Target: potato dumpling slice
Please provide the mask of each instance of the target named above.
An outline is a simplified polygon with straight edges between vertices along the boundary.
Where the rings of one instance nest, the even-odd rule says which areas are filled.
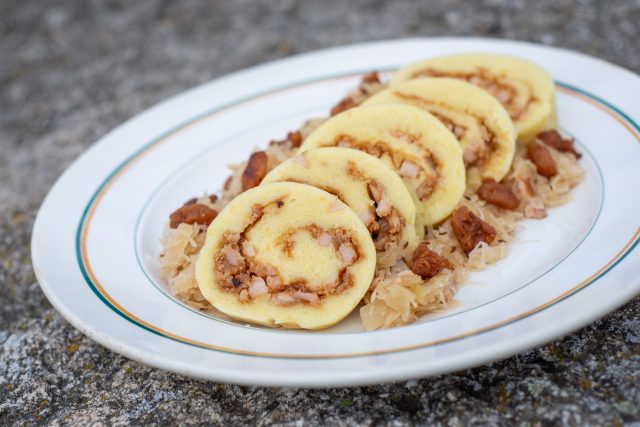
[[[371,234],[378,253],[378,260],[377,264],[379,268],[390,267],[402,256],[410,257],[418,239],[416,231],[416,207],[410,191],[394,170],[380,159],[358,150],[336,147],[324,147],[306,151],[284,162],[271,171],[263,180],[263,184],[274,182],[296,182],[311,185],[335,195],[352,209],[361,219]]]
[[[321,329],[339,322],[357,306],[371,284],[376,264],[376,251],[369,232],[357,215],[335,196],[312,186],[297,183],[281,182],[261,185],[238,195],[220,213],[208,228],[205,243],[199,255],[196,267],[196,278],[203,296],[217,309],[235,319],[273,327],[278,326],[290,328]]]
[[[300,148],[299,153],[318,147],[330,147],[334,146],[359,149],[383,160],[397,172],[413,192],[420,204],[418,213],[421,217],[423,225],[429,225],[442,221],[451,213],[462,197],[465,189],[465,170],[460,146],[454,136],[436,117],[421,109],[413,106],[400,104],[382,104],[357,107],[336,115],[317,128],[305,141]]]
[[[406,103],[426,110],[442,121],[457,138],[463,150],[463,157],[467,170],[467,186],[474,189],[479,186],[483,178],[492,178],[499,182],[510,169],[515,151],[515,142],[516,136],[513,124],[507,112],[495,97],[474,85],[461,80],[449,78],[418,78],[399,83],[369,98],[364,105],[387,103]]]
[[[557,123],[554,82],[546,71],[532,62],[516,57],[492,54],[473,53],[439,57],[422,61],[403,67],[394,74],[391,85],[395,86],[407,80],[422,77],[448,77],[465,80],[486,90],[498,99],[506,109],[514,123],[519,141],[528,142],[544,129],[556,127]]]

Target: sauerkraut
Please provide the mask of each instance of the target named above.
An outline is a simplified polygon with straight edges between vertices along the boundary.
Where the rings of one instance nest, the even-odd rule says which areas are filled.
[[[570,198],[570,190],[581,182],[584,173],[574,155],[547,147],[556,163],[558,174],[549,179],[537,174],[535,165],[526,157],[526,149],[520,147],[516,152],[510,172],[503,181],[519,197],[520,205],[516,210],[501,209],[483,201],[473,191],[468,191],[461,203],[481,219],[496,229],[496,236],[491,245],[481,241],[467,256],[453,233],[450,219],[427,229],[424,237],[429,249],[447,258],[454,266],[453,270],[445,269],[434,277],[424,280],[407,266],[411,251],[399,247],[381,254],[386,258],[378,265],[393,265],[385,268],[378,267],[369,291],[362,300],[360,315],[364,329],[369,330],[399,326],[414,322],[422,315],[447,309],[455,305],[455,294],[470,272],[481,270],[507,256],[510,243],[514,240],[519,220],[526,218],[544,218],[547,214],[546,209],[566,203]],[[176,228],[166,228],[162,238],[163,250],[160,256],[162,276],[166,279],[169,292],[178,299],[197,310],[223,317],[203,297],[195,280],[194,267],[198,254],[204,243],[207,227],[199,224],[181,224]],[[241,178],[247,162],[228,166],[232,172],[219,196],[212,201],[206,194],[196,201],[219,212],[242,191]],[[297,149],[296,145],[286,140],[271,142],[266,149],[269,170],[293,156]],[[341,101],[341,107],[349,108],[358,104],[385,86],[376,81],[369,81]],[[320,118],[307,121],[298,131],[302,141],[326,119]]]

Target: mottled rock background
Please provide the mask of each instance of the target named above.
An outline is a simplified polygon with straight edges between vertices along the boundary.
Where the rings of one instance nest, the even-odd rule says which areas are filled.
[[[148,368],[117,355],[81,335],[53,310],[38,287],[30,265],[29,240],[36,209],[54,180],[77,155],[110,129],[149,106],[197,84],[241,68],[301,52],[350,43],[408,36],[472,35],[518,39],[571,48],[618,63],[634,71],[640,72],[640,1],[450,1],[220,1],[49,1],[1,0],[0,5],[0,425],[49,423],[53,424],[204,423],[225,424],[388,424],[623,425],[640,426],[640,299],[636,299],[613,314],[568,337],[501,362],[454,374],[386,386],[312,391],[241,387],[194,380]]]

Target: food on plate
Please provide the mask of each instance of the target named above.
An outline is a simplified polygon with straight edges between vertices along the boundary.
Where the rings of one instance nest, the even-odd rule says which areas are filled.
[[[437,118],[417,107],[400,104],[382,104],[362,106],[347,110],[329,119],[312,132],[302,144],[299,153],[318,147],[341,147],[358,149],[381,159],[391,166],[405,181],[419,202],[419,214],[424,225],[431,225],[443,220],[450,214],[462,197],[465,189],[465,172],[461,149],[454,136]]]
[[[497,233],[494,227],[480,218],[472,212],[466,206],[462,206],[454,211],[451,220],[451,225],[453,232],[463,251],[467,254],[474,250],[479,243],[483,242],[490,245],[494,240]]]
[[[507,112],[495,97],[474,85],[461,80],[449,78],[418,78],[402,82],[378,93],[367,100],[363,105],[395,103],[405,103],[424,109],[439,119],[457,138],[463,150],[463,158],[467,171],[467,182],[469,187],[477,188],[483,179],[490,178],[499,181],[509,172],[515,151],[515,133],[513,124]]]
[[[371,234],[377,251],[377,263],[379,267],[391,267],[401,256],[410,256],[417,242],[416,217],[416,206],[410,192],[402,180],[391,167],[379,159],[364,152],[352,149],[336,147],[323,147],[303,152],[277,166],[263,179],[262,184],[274,182],[296,182],[311,185],[335,195],[352,209],[361,219]]]
[[[375,271],[376,251],[369,232],[357,215],[335,196],[317,188],[297,183],[280,182],[260,185],[239,195],[221,211],[209,226],[205,243],[196,262],[196,278],[202,295],[218,310],[236,319],[268,326],[282,326],[290,328],[321,329],[339,322],[355,308],[368,289]]]
[[[554,177],[557,173],[557,167],[549,149],[542,145],[536,142],[532,142],[527,147],[527,158],[535,165],[537,173],[548,178]]]
[[[477,191],[477,194],[480,199],[488,203],[503,209],[514,210],[518,208],[520,204],[520,200],[508,185],[497,182],[492,178],[485,178],[482,182]]]
[[[356,89],[350,91],[348,95],[332,107],[330,111],[330,116],[334,116],[348,109],[358,106],[371,96],[380,91],[386,88],[386,85],[381,82],[378,73],[372,72],[363,76],[359,85]]]
[[[514,123],[519,141],[529,142],[541,131],[555,127],[557,123],[554,86],[553,81],[547,72],[532,62],[516,57],[491,54],[472,53],[432,58],[403,67],[396,72],[391,82],[391,87],[411,79],[425,77],[447,77],[465,80],[486,90],[498,99],[506,109]]]
[[[333,107],[327,117],[312,118],[280,140],[274,140],[240,164],[230,165],[231,173],[219,194],[208,194],[189,200],[171,214],[162,238],[161,269],[170,293],[190,306],[211,315],[276,327],[318,329],[335,324],[357,307],[364,330],[370,330],[410,324],[426,313],[435,313],[456,305],[455,294],[470,272],[481,270],[507,256],[522,218],[544,219],[550,208],[567,202],[584,175],[575,141],[556,130],[553,83],[543,70],[524,60],[496,55],[474,54],[437,58],[400,69],[389,86],[377,73],[365,74],[359,86]],[[486,88],[504,107],[492,97],[469,83]],[[518,132],[519,143],[514,145],[514,129]]]

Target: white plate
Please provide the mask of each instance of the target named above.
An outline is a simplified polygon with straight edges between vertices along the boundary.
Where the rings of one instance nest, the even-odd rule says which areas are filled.
[[[465,368],[499,359],[556,338],[591,322],[640,293],[640,253],[635,248],[640,236],[640,129],[636,123],[640,118],[640,78],[616,66],[573,52],[522,43],[476,39],[413,39],[350,46],[307,54],[245,70],[192,89],[137,116],[106,135],[74,163],[55,184],[41,207],[34,229],[32,245],[33,265],[42,288],[53,305],[77,328],[108,348],[153,366],[193,376],[243,384],[310,386],[331,386],[373,383],[425,376]],[[567,205],[551,210],[549,217],[541,221],[525,221],[507,259],[473,276],[457,296],[463,305],[445,314],[427,316],[411,326],[363,333],[355,315],[331,329],[319,332],[278,331],[221,321],[193,311],[167,295],[158,273],[159,237],[169,213],[187,199],[206,190],[217,190],[227,175],[225,164],[245,159],[254,146],[262,147],[297,127],[306,118],[322,115],[359,81],[360,74],[372,70],[390,71],[401,65],[432,56],[471,51],[495,52],[525,57],[545,67],[556,80],[560,126],[578,140],[586,176]]]

